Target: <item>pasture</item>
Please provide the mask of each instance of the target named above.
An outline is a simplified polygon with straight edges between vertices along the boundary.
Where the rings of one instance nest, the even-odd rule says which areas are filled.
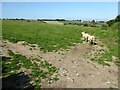
[[[24,47],[25,48],[23,49],[27,51],[15,51],[19,49],[13,49],[14,52],[18,52],[27,55],[25,52],[32,52],[32,53],[37,50],[41,52],[34,53],[31,57],[36,58],[36,56],[38,56],[37,58],[40,58],[44,60],[48,59],[48,62],[46,62],[48,66],[41,64],[42,66],[51,70],[50,65],[54,65],[56,67],[52,67],[53,69],[64,67],[68,68],[68,72],[73,72],[70,66],[69,65],[72,65],[72,62],[76,64],[74,60],[75,58],[80,65],[77,66],[79,69],[81,64],[80,64],[79,60],[83,60],[84,65],[89,68],[89,65],[92,65],[90,66],[93,70],[92,62],[94,65],[99,66],[99,70],[103,70],[105,72],[109,67],[112,71],[112,68],[119,66],[120,66],[120,62],[118,59],[118,28],[113,28],[113,26],[109,27],[106,28],[108,29],[101,28],[103,24],[107,24],[105,23],[96,23],[96,27],[88,26],[82,26],[74,24],[70,23],[75,23],[77,22],[69,22],[70,24],[65,24],[64,25],[59,22],[50,24],[52,22],[47,22],[31,20],[30,21],[24,20],[3,20],[2,23],[2,32],[3,42],[6,41],[10,44],[4,44],[3,48],[7,46],[8,46],[7,50],[12,53],[9,49],[11,49],[13,44],[14,47],[23,47],[22,44],[23,45],[27,45],[31,47],[28,51],[27,46]],[[95,36],[96,37],[98,41],[98,45],[97,46],[93,46],[87,43],[84,44],[82,40],[81,39],[82,37],[81,32],[83,32],[83,31]],[[23,58],[24,58],[24,63],[27,63],[26,58],[20,54],[19,56]],[[74,80],[78,78],[80,74],[76,73],[78,77],[70,80],[74,83]],[[16,45],[18,45],[17,43],[22,41],[26,41],[19,46]],[[14,61],[18,59],[14,58],[17,54],[13,54],[12,56]],[[57,78],[58,77],[54,77],[56,82],[58,80],[58,83],[61,83]],[[32,69],[32,58],[30,63],[29,61],[29,63]],[[92,58],[93,51],[89,51],[91,50],[95,51],[95,53]],[[37,49],[34,49],[35,45],[38,45]],[[89,71],[93,74],[95,74],[95,71]],[[47,78],[51,80],[52,79],[45,76],[41,76]],[[68,23],[67,21],[63,21],[62,23]],[[49,72],[45,75],[50,74],[49,76],[52,76]],[[33,70],[33,74],[34,73],[38,72]],[[82,72],[78,70],[74,72]],[[83,25],[85,23],[79,22]],[[104,47],[108,49],[105,51]],[[102,66],[106,67],[104,70]],[[53,63],[51,64],[47,63],[49,62]],[[113,64],[113,67],[111,63],[115,64],[115,66]],[[52,73],[56,72],[53,70]],[[56,85],[54,82],[53,86]],[[30,67],[26,65],[25,67]],[[61,80],[65,78],[64,76]],[[104,88],[105,86],[101,84]],[[89,64],[86,64],[86,62],[89,63]],[[101,53],[102,51],[103,49],[103,53]],[[84,71],[84,67],[82,70]],[[106,87],[110,87],[109,85]],[[113,87],[117,87],[115,86],[113,85]],[[78,86],[74,86],[72,87],[76,87]],[[91,85],[94,86],[95,84]],[[5,61],[2,62],[5,63]],[[67,64],[67,62],[68,63],[68,67]],[[106,73],[103,74],[106,75]],[[67,76],[67,74],[64,75]],[[101,78],[103,78],[102,75]],[[90,87],[90,85],[87,86]],[[30,56],[29,59],[31,58]],[[59,58],[62,57],[64,58]],[[6,60],[9,58],[5,59]],[[36,60],[35,58],[34,61]]]
[[[47,52],[55,50],[56,51],[60,49],[65,49],[70,47],[67,46],[72,46],[76,44],[74,43],[82,43],[81,38],[81,32],[84,31],[92,35],[94,35],[105,44],[106,44],[109,49],[109,54],[116,56],[118,56],[118,32],[117,28],[115,29],[108,28],[108,30],[101,30],[101,28],[93,27],[83,27],[72,25],[64,25],[66,26],[54,25],[48,24],[38,21],[33,21],[29,22],[25,21],[21,21],[3,20],[3,29],[2,36],[3,34],[3,39],[6,39],[12,42],[24,41],[31,44],[35,44],[39,45],[39,46],[44,52],[49,51]]]

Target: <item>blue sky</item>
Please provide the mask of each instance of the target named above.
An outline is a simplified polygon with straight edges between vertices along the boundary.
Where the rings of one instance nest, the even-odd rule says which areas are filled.
[[[91,20],[93,19],[98,20],[109,20],[115,18],[118,14],[118,3],[116,2],[3,2],[2,5],[2,17],[5,18],[18,18],[35,19],[42,19],[47,18],[54,19],[59,18],[70,19],[74,19]]]

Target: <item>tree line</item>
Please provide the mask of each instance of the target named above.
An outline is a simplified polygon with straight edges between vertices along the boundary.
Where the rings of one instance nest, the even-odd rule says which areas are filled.
[[[119,15],[114,19],[110,20],[105,23],[109,24],[107,25],[110,26],[117,22],[120,22],[120,15]]]

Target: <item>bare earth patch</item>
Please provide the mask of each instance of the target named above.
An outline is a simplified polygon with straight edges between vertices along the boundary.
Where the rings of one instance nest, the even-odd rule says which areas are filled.
[[[20,42],[18,43],[12,43],[8,41],[3,41],[3,45],[2,52],[3,55],[8,56],[7,52],[8,50],[12,50],[12,51],[17,53],[18,52],[28,57],[34,57],[41,58],[41,56],[43,60],[46,60],[51,63],[55,66],[59,68],[60,68],[59,73],[59,80],[55,82],[51,83],[53,84],[48,84],[44,79],[42,82],[42,88],[79,88],[110,88],[110,87],[114,88],[118,88],[118,68],[114,63],[110,63],[110,66],[103,66],[90,60],[89,58],[85,57],[87,52],[88,53],[91,52],[93,50],[92,47],[87,44],[77,44],[74,46],[70,47],[70,49],[69,50],[65,50],[56,52],[48,52],[44,53],[41,51],[40,50],[38,46],[34,47],[32,47],[29,45],[22,45],[24,44]]]
[[[45,23],[52,24],[63,25],[63,23],[56,21],[44,21]]]

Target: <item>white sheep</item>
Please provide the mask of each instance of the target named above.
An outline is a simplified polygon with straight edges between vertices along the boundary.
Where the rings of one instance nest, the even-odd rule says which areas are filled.
[[[85,40],[85,32],[82,32],[82,39]]]
[[[91,44],[94,44],[95,42],[95,36],[92,36],[87,33],[83,32],[82,33],[83,40]]]
[[[88,40],[89,34],[88,34],[84,32],[82,32],[82,36],[84,41],[88,42]]]
[[[92,36],[92,38],[91,43],[94,44],[95,44],[95,40],[96,40],[95,36]]]
[[[90,36],[88,37],[88,41],[90,44],[94,44],[95,42],[95,36]]]

